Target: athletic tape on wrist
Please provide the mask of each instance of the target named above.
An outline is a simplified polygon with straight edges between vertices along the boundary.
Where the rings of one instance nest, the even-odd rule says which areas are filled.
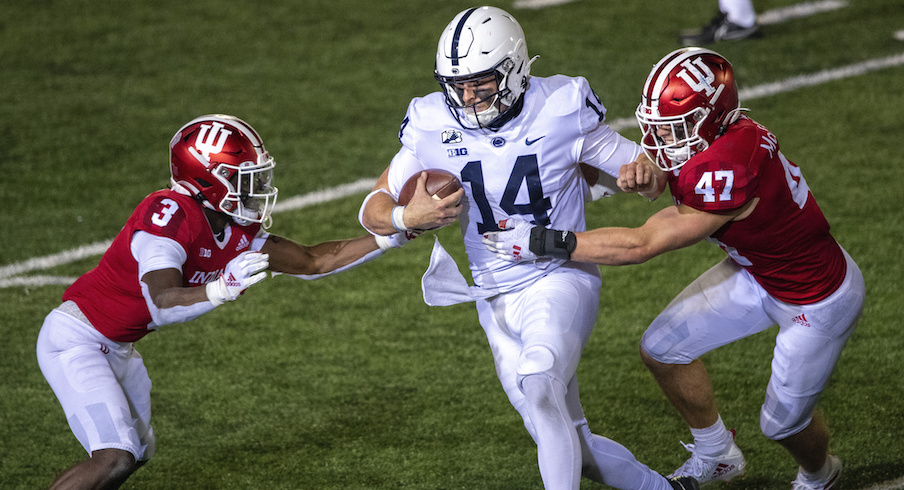
[[[394,207],[391,213],[391,221],[393,226],[397,231],[402,232],[407,231],[408,228],[404,225],[403,216],[405,206],[399,205]]]
[[[392,236],[374,235],[375,240],[380,250],[384,251],[384,252],[392,248],[397,248],[399,245],[397,240],[394,240]]]
[[[218,280],[205,284],[205,291],[207,295],[209,301],[215,306],[219,306],[225,303],[225,300],[220,290],[219,278]]]

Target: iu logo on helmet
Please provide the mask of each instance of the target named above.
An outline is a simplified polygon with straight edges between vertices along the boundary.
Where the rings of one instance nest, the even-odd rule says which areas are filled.
[[[676,75],[682,79],[696,92],[705,92],[706,96],[711,96],[716,90],[712,85],[715,79],[714,75],[710,68],[706,65],[701,57],[694,57],[696,58],[684,60],[680,65],[685,68]]]
[[[205,160],[209,161],[210,155],[220,153],[225,145],[228,137],[233,132],[225,129],[222,123],[217,122],[213,122],[212,125],[206,124],[201,125],[196,139],[195,146],[196,151],[202,154]]]

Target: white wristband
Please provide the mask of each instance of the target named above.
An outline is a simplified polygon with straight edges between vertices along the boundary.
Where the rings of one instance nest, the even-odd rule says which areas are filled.
[[[375,240],[380,249],[384,252],[392,248],[399,248],[398,242],[393,240],[391,236],[374,235]]]
[[[404,225],[403,216],[405,206],[399,205],[394,207],[391,213],[391,221],[393,226],[397,231],[402,232],[407,231],[408,228]]]

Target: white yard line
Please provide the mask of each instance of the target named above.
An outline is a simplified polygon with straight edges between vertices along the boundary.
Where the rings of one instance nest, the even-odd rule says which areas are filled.
[[[57,266],[74,262],[85,258],[103,254],[112,242],[112,239],[81,246],[75,249],[70,250],[47,256],[29,259],[23,262],[8,265],[0,267],[0,280],[4,280],[29,271],[38,270],[43,270]]]
[[[887,57],[874,59],[837,68],[824,70],[813,74],[802,75],[775,82],[739,89],[739,98],[742,104],[746,101],[792,91],[800,88],[818,85],[841,79],[857,76],[870,72],[897,66],[904,65],[904,53]],[[617,131],[637,127],[636,118],[621,118],[610,121],[609,125]]]
[[[782,23],[794,19],[806,17],[821,13],[840,9],[848,6],[848,2],[840,0],[823,0],[819,1],[806,2],[763,12],[757,15],[757,22],[762,25],[772,25]]]
[[[900,490],[904,489],[904,477],[902,477],[897,479],[885,482],[863,489],[864,490]]]
[[[86,258],[103,254],[113,241],[111,239],[83,246],[70,250],[42,257],[34,258],[21,262],[0,267],[0,288],[20,286],[70,285],[76,278],[50,276],[14,277],[24,273],[37,270],[44,270],[74,262]],[[294,210],[317,204],[333,201],[372,189],[377,179],[362,179],[355,182],[308,194],[292,197],[282,201],[278,201],[274,209],[274,213]]]
[[[821,13],[840,9],[848,6],[848,2],[844,0],[818,0],[765,11],[757,15],[757,22],[762,25],[772,25],[782,23],[790,20],[807,17]],[[577,0],[516,0],[513,4],[514,9],[539,9],[571,3]]]
[[[575,0],[516,0],[513,4],[514,9],[540,9],[574,2]]]
[[[15,277],[25,273],[38,270],[44,270],[101,254],[110,246],[112,239],[83,246],[70,250],[42,257],[34,258],[0,267],[0,288],[23,286],[32,287],[47,285],[67,285],[73,282],[75,278],[48,276]],[[875,59],[807,75],[802,75],[776,82],[740,89],[739,96],[742,102],[786,92],[805,87],[818,85],[887,68],[904,65],[904,53],[897,55]],[[292,197],[277,203],[274,213],[294,210],[321,203],[333,201],[370,190],[375,183],[375,179],[362,179],[355,182],[308,194]],[[608,123],[614,130],[619,131],[636,127],[636,120],[632,117],[612,120]]]
[[[369,177],[349,184],[342,185],[332,188],[289,198],[283,201],[278,201],[274,209],[274,213],[299,209],[309,206],[332,201],[363,192],[372,190],[377,180]]]

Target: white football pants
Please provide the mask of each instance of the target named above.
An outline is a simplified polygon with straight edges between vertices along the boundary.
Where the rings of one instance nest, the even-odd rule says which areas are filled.
[[[37,340],[37,359],[41,370],[60,403],[72,431],[89,455],[98,450],[112,448],[128,451],[139,461],[146,461],[153,456],[155,440],[150,421],[150,397],[151,383],[141,357],[131,343],[116,342],[107,338],[90,325],[72,301],[68,301],[47,315]]]
[[[763,331],[774,325],[779,325],[765,400],[761,410],[761,430],[770,439],[780,440],[799,432],[809,425],[819,394],[824,388],[847,340],[853,331],[861,314],[865,293],[863,275],[856,264],[845,251],[847,275],[839,289],[825,299],[814,304],[796,305],[782,302],[769,295],[743,267],[726,258],[700,276],[679,294],[653,322],[643,335],[642,347],[653,359],[665,364],[687,364],[712,350]]]
[[[526,428],[538,446],[538,463],[544,486],[547,490],[571,490],[579,488],[581,475],[613,487],[627,490],[670,489],[669,483],[660,475],[639,462],[627,449],[615,442],[590,433],[580,402],[576,371],[581,354],[596,321],[601,283],[596,265],[569,263],[543,277],[524,289],[477,301],[479,320],[485,331],[494,358],[497,375],[511,403],[522,417]]]

